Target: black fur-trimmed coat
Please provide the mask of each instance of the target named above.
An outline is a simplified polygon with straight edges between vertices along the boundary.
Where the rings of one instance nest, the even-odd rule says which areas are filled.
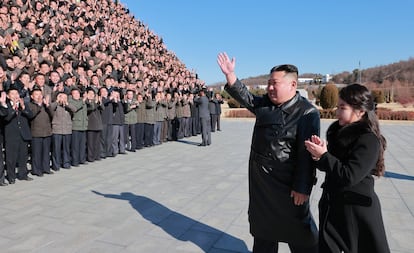
[[[380,149],[380,143],[376,135],[372,132],[367,124],[359,121],[345,126],[340,126],[337,120],[327,130],[328,152],[323,155],[318,163],[318,168],[326,172],[325,181],[322,186],[323,192],[319,205],[320,252],[344,252],[348,253],[365,252],[390,252],[387,242],[383,223],[380,204],[374,189],[374,180],[372,173],[376,166]]]

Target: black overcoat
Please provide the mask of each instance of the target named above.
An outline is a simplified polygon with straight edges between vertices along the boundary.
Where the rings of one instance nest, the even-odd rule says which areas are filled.
[[[378,198],[374,190],[374,180],[372,173],[376,166],[380,148],[380,143],[377,137],[370,129],[367,123],[359,121],[342,127],[336,120],[327,130],[328,152],[323,155],[318,163],[318,168],[326,172],[325,181],[322,185],[323,191],[319,206],[320,252],[344,252],[348,253],[367,252],[385,253],[390,252],[387,242]]]
[[[259,97],[253,96],[238,79],[234,85],[226,87],[227,92],[256,116],[256,120],[253,133],[249,163],[249,214],[250,232],[255,237],[274,242],[285,242],[304,247],[314,246],[317,242],[317,230],[309,210],[309,201],[300,206],[295,206],[290,195],[292,190],[305,194],[310,195],[312,187],[315,182],[315,165],[309,153],[305,148],[304,143],[312,135],[319,135],[320,129],[320,119],[318,110],[297,92],[293,98],[280,106],[274,105],[266,95]]]

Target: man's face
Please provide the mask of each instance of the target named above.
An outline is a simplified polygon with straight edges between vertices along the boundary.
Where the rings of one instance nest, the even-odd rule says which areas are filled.
[[[77,90],[72,90],[71,94],[74,100],[79,100],[80,98],[80,92]]]
[[[45,64],[42,64],[40,68],[40,71],[43,73],[48,73],[50,70],[49,65]]]
[[[35,83],[41,87],[43,87],[45,83],[45,77],[42,75],[38,75],[37,77],[36,75],[35,82]]]
[[[297,80],[291,75],[287,74],[283,71],[277,71],[272,73],[271,74],[268,83],[267,90],[269,99],[276,105],[279,105],[286,102],[292,98],[296,93]]]
[[[32,92],[31,97],[34,102],[38,104],[42,103],[43,97],[42,92],[38,90],[36,90]]]
[[[20,100],[20,96],[18,91],[16,90],[10,90],[7,94],[8,99],[14,103],[18,102]]]
[[[57,84],[59,82],[60,78],[59,74],[55,72],[52,72],[50,75],[50,80],[51,80],[53,84]]]
[[[24,74],[18,79],[24,84],[26,84],[30,82],[30,76],[28,74]]]
[[[108,95],[108,91],[104,88],[103,87],[100,91],[100,93],[101,97],[105,97],[105,99]]]
[[[134,93],[132,91],[128,91],[127,94],[127,98],[128,100],[132,100],[134,96]]]

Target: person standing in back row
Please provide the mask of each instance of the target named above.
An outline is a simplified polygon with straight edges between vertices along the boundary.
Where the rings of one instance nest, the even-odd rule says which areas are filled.
[[[313,135],[318,135],[320,131],[319,111],[297,92],[298,74],[298,69],[293,65],[286,64],[273,67],[270,72],[267,89],[267,94],[259,97],[251,94],[246,86],[239,81],[235,74],[235,59],[230,60],[226,53],[219,53],[217,60],[218,64],[225,76],[227,81],[225,88],[228,93],[256,116],[249,162],[249,208],[248,213],[250,225],[250,231],[254,238],[253,253],[273,253],[278,252],[278,242],[286,242],[293,253],[318,253],[318,232],[309,209],[309,198],[315,179],[315,166],[311,156],[305,149],[304,141],[308,139]]]

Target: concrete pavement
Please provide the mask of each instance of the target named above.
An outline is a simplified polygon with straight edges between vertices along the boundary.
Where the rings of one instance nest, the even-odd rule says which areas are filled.
[[[252,246],[252,238],[249,233],[247,214],[248,197],[247,164],[253,124],[253,120],[222,119],[222,131],[212,133],[212,146],[198,147],[201,137],[192,137],[181,141],[168,143],[66,170],[42,177],[35,177],[32,182],[19,181],[15,184],[0,188],[0,252],[67,253],[100,253],[107,252],[138,253],[142,252],[161,253],[203,252],[210,253],[249,252]],[[381,201],[388,240],[393,253],[414,253],[414,122],[381,122],[381,128],[389,143],[386,153],[387,177],[376,180],[376,189]],[[319,174],[319,180],[311,197],[312,214],[317,218],[317,202],[321,192],[319,187],[324,175]],[[330,121],[322,121],[323,136]],[[279,252],[290,252],[285,245],[281,245]]]

